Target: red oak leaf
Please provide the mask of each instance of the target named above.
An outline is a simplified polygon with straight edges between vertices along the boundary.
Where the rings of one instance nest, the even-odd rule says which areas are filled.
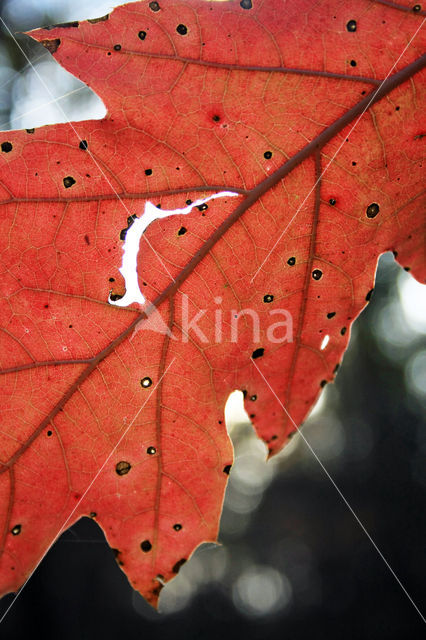
[[[2,593],[18,589],[55,539],[78,518],[89,515],[99,523],[132,585],[155,605],[162,584],[174,576],[197,545],[216,538],[226,480],[232,464],[232,450],[224,424],[224,405],[231,390],[244,389],[246,408],[259,435],[275,454],[302,422],[323,386],[333,379],[349,339],[350,326],[371,295],[378,256],[389,249],[418,279],[424,279],[422,154],[421,101],[425,90],[423,12],[405,2],[319,0],[248,0],[214,3],[197,0],[162,0],[124,5],[103,18],[32,32],[64,67],[92,87],[109,109],[105,119],[2,134],[0,159],[1,293],[0,572]]]

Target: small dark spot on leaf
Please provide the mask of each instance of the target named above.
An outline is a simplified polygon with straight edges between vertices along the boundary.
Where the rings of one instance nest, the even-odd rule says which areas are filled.
[[[186,199],[186,205],[188,206],[192,204],[192,200],[188,199],[187,201]]]
[[[119,44],[115,44],[117,45],[113,45],[115,46],[113,47],[115,51],[120,51],[121,49],[121,45]]]
[[[333,371],[333,374],[336,374],[340,366],[340,365],[341,364],[337,363]]]
[[[86,234],[84,237],[84,239],[87,245],[90,245],[90,240],[88,235]]]
[[[91,518],[95,518],[97,515],[97,513],[95,512],[90,512],[90,514],[89,514]]]
[[[11,532],[13,536],[19,535],[21,531],[21,524],[17,524],[12,528]]]
[[[417,4],[413,6],[413,12],[417,12],[421,11],[421,5]]]
[[[153,12],[157,12],[160,10],[160,6],[158,2],[154,1],[149,3],[149,7]]]
[[[351,165],[352,163],[352,166],[356,166],[357,164],[357,162],[356,161],[352,161]]]
[[[256,401],[257,399],[257,395],[253,394],[255,395],[250,396],[250,400],[252,401]]]
[[[254,351],[253,352],[251,357],[254,359],[258,358],[264,355],[264,348],[259,348]]]
[[[145,40],[145,39],[147,35],[146,31],[141,30],[140,32],[139,30],[138,36],[142,41]]]
[[[400,110],[400,106],[396,106],[395,109],[395,111],[399,111]]]
[[[186,35],[188,31],[187,27],[183,24],[179,24],[176,28],[177,33],[181,35]]]
[[[178,236],[182,236],[183,235],[187,232],[187,229],[186,228],[182,226],[178,231]]]
[[[26,129],[26,132],[29,134],[33,134],[35,131],[35,129],[33,128],[29,128],[31,129]]]
[[[357,66],[357,65],[356,61],[352,59],[350,62],[350,65],[353,67]]]
[[[123,296],[119,294],[111,294],[110,297],[111,300],[114,301],[120,300]]]
[[[126,474],[130,471],[131,467],[130,463],[126,461],[121,461],[116,464],[116,465],[115,469],[117,474],[121,476]]]
[[[182,529],[182,525],[178,523],[177,523],[173,525],[173,529],[176,531],[180,531]]]
[[[86,140],[81,140],[79,144],[79,148],[84,151],[88,149],[88,144]]]
[[[145,171],[145,175],[149,176],[152,175],[153,171],[152,173],[152,169],[146,169]]]
[[[271,441],[273,441],[279,438],[278,437],[277,435],[272,435],[271,437]]]
[[[220,121],[220,116],[218,115],[213,115],[213,118],[212,116],[213,121],[218,122]]]
[[[321,279],[323,274],[321,270],[317,269],[315,269],[312,273],[312,278],[317,281]]]
[[[332,198],[329,199],[329,204],[333,206],[336,204],[336,199]]]
[[[143,377],[145,378],[141,379],[140,383],[143,388],[149,388],[152,384],[152,379],[149,377]]]
[[[328,313],[327,314],[327,318],[329,319],[333,318],[336,314],[336,312],[330,312]]]
[[[115,282],[115,278],[111,277],[109,278],[109,282]]]
[[[6,141],[1,143],[1,148],[2,152],[7,153],[8,153],[13,150],[13,146],[10,142]]]
[[[247,391],[245,388],[244,390],[242,390],[244,400],[247,396]]]
[[[346,27],[348,32],[355,32],[357,28],[357,24],[355,20],[351,20],[347,22]]]
[[[271,294],[266,294],[265,296],[264,294],[263,301],[266,303],[270,303],[274,300],[274,296]]]
[[[291,257],[287,260],[287,264],[290,266],[294,266],[296,263],[296,259],[295,257]]]
[[[252,9],[252,0],[241,0],[240,3],[240,5],[242,8],[247,10]]]
[[[347,330],[347,328],[346,327],[342,327],[341,331],[340,332],[342,336],[344,336]]]
[[[154,455],[156,452],[156,448],[152,446],[148,447],[146,451],[148,455]]]
[[[52,54],[54,54],[60,46],[61,41],[58,37],[58,39],[40,41],[40,45],[41,44]]]
[[[272,153],[271,151],[268,151],[264,152],[264,158],[267,159],[271,159],[272,157]]]
[[[251,414],[249,415],[250,419],[252,419],[256,417],[255,414]]]
[[[112,55],[111,52],[108,52],[107,55],[110,56]]]
[[[368,218],[372,218],[376,217],[380,210],[380,206],[376,203],[372,203],[367,207],[366,212],[366,214]]]
[[[228,475],[229,475],[230,471],[232,467],[232,465],[226,465],[225,467],[224,465],[223,472]]]
[[[361,93],[361,95],[365,95],[366,93],[366,92],[364,89]]]
[[[148,552],[152,549],[152,545],[149,540],[143,540],[145,541],[141,542],[140,546],[143,552]]]
[[[408,272],[412,269],[409,267],[404,267],[404,270]]]
[[[75,180],[72,176],[68,176],[63,179],[63,183],[65,187],[65,188],[69,188],[73,186],[76,182]]]
[[[205,203],[202,204],[196,207],[200,211],[204,211],[208,209],[208,205]]]
[[[320,386],[321,388],[325,387],[326,383],[327,385],[327,380],[323,380],[320,382]]]
[[[372,295],[374,291],[374,289],[371,289],[367,294],[365,298],[367,302],[368,301],[370,300]]]

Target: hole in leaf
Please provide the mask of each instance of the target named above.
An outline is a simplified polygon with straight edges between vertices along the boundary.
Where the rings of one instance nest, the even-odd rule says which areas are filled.
[[[63,183],[65,187],[65,188],[69,188],[73,186],[76,182],[75,180],[72,176],[68,176],[63,179]]]
[[[188,31],[187,27],[183,24],[179,24],[176,28],[177,33],[178,33],[181,35],[186,35]]]
[[[323,274],[321,270],[317,269],[315,269],[312,273],[312,278],[317,281],[321,279]]]
[[[346,27],[348,32],[355,32],[357,28],[357,24],[355,20],[351,20],[347,22]]]
[[[149,377],[144,377],[141,381],[140,383],[143,388],[147,388],[151,386],[152,384],[152,379]]]
[[[152,545],[149,540],[143,540],[145,541],[141,542],[140,546],[143,552],[148,552],[152,549]]]
[[[130,463],[126,461],[121,461],[116,464],[116,465],[115,469],[117,474],[121,476],[126,474],[130,471],[131,467]]]
[[[254,351],[253,352],[251,357],[254,359],[258,358],[264,355],[264,348],[259,348]]]
[[[152,446],[148,447],[146,451],[148,455],[154,455],[156,452],[156,448]]]
[[[369,219],[373,218],[377,216],[380,210],[379,204],[375,203],[371,203],[367,208],[366,210],[366,214]]]

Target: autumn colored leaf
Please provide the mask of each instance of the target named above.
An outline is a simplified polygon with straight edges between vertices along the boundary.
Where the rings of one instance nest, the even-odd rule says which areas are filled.
[[[223,3],[200,0],[144,2],[123,5],[104,18],[31,32],[65,68],[88,84],[103,100],[109,112],[104,119],[2,133],[0,161],[1,290],[0,579],[2,592],[17,591],[61,532],[84,515],[97,520],[133,586],[155,605],[162,584],[173,577],[199,543],[216,539],[224,492],[233,457],[224,422],[224,405],[231,390],[244,390],[246,411],[271,454],[278,452],[305,417],[326,382],[332,382],[349,340],[351,324],[371,297],[378,255],[391,249],[402,266],[424,282],[424,194],[422,160],[425,133],[421,119],[425,85],[424,33],[420,30],[425,12],[408,2],[313,0],[233,0]]]

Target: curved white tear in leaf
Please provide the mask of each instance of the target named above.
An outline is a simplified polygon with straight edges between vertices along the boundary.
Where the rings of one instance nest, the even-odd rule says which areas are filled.
[[[126,291],[125,295],[121,298],[117,300],[111,300],[111,293],[108,298],[108,302],[113,305],[121,307],[125,307],[135,302],[144,305],[146,300],[139,287],[137,268],[137,260],[141,239],[143,234],[149,225],[157,219],[164,218],[175,215],[186,215],[191,212],[193,208],[201,205],[213,199],[221,197],[234,197],[240,195],[237,193],[225,191],[195,201],[184,208],[172,210],[163,210],[158,208],[149,201],[146,202],[144,212],[140,218],[135,218],[133,223],[127,231],[123,248],[123,256],[122,265],[119,270],[124,278]]]

